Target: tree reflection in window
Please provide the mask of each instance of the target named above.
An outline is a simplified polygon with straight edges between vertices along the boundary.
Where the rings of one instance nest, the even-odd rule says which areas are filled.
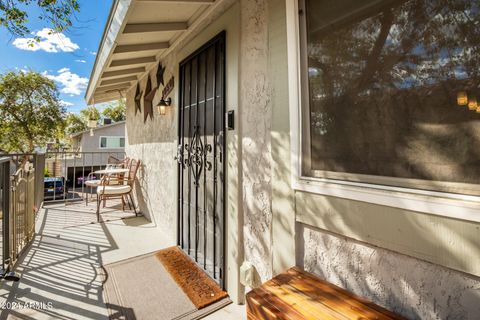
[[[306,0],[308,77],[311,135],[311,169],[315,170],[439,181],[478,183],[480,176],[480,139],[480,115],[466,106],[457,106],[457,94],[467,92],[470,103],[479,96],[480,50],[480,1],[454,0],[371,1],[344,0]]]

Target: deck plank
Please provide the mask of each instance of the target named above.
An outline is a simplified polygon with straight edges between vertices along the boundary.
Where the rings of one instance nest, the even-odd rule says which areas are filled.
[[[368,319],[387,320],[399,320],[403,318],[367,300],[339,287],[318,278],[298,268],[294,267],[266,282],[261,286],[253,290],[247,294],[247,311],[249,320],[267,320],[271,319],[280,320],[324,319],[335,320],[364,320]]]

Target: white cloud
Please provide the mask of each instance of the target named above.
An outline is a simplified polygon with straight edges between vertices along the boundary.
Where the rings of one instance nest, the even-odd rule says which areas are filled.
[[[90,51],[89,53],[95,56],[97,55],[97,52],[95,51]]]
[[[75,62],[84,63],[86,63],[86,60],[78,59],[76,60],[75,61]]]
[[[73,106],[74,104],[70,102],[62,100],[60,100],[60,104],[66,107]]]
[[[83,90],[87,88],[88,78],[81,77],[77,74],[71,72],[69,68],[63,68],[57,71],[57,76],[48,74],[46,71],[42,73],[50,79],[55,81],[59,83],[62,87],[60,90],[61,93],[70,94],[70,96],[79,95],[81,94]]]
[[[18,48],[22,50],[35,51],[41,50],[52,53],[56,53],[60,51],[65,52],[72,52],[78,49],[80,47],[69,38],[62,33],[57,33],[48,28],[45,28],[33,34],[40,38],[40,42],[36,42],[34,38],[17,38],[13,41],[13,45]]]

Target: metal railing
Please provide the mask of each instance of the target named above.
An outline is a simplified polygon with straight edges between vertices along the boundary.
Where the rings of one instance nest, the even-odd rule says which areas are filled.
[[[0,189],[1,215],[0,224],[2,232],[1,243],[1,248],[0,252],[2,256],[1,259],[2,266],[1,267],[2,271],[1,272],[2,275],[6,273],[8,261],[9,253],[10,255],[8,242],[9,238],[9,224],[8,222],[10,206],[10,158],[6,157],[0,157]]]
[[[28,162],[22,168],[18,169],[16,173],[10,177],[10,196],[11,200],[8,220],[9,226],[9,264],[14,265],[17,259],[34,237],[34,225],[36,209],[34,204],[35,198],[35,170]]]
[[[85,152],[63,151],[61,152],[47,152],[45,155],[45,182],[49,177],[55,187],[49,193],[47,186],[46,188],[44,201],[59,201],[84,200],[89,193],[97,190],[91,190],[85,186],[86,179],[99,179],[94,174],[89,176],[89,174],[105,168],[108,164],[112,164],[122,161],[125,157],[125,152]],[[58,183],[61,187],[56,187]]]
[[[6,162],[8,158],[9,166],[9,173],[12,177],[16,173],[18,169],[25,165],[27,163],[33,164],[33,168],[40,170],[35,170],[34,204],[35,208],[37,212],[40,208],[43,201],[43,169],[45,165],[45,154],[37,153],[10,153],[8,154],[0,154],[0,157],[4,157]]]
[[[0,222],[2,230],[1,244],[2,264],[2,270],[0,276],[13,279],[17,277],[9,273],[13,268],[18,258],[24,251],[34,238],[35,212],[36,212],[35,203],[35,171],[28,161],[19,166],[15,173],[11,175],[12,165],[12,158],[8,157],[0,157],[0,185],[1,217]]]
[[[43,154],[30,153],[24,154],[0,154],[0,228],[2,235],[0,241],[1,265],[0,277],[16,280],[16,275],[11,271],[19,258],[34,238],[35,232],[35,215],[45,201],[59,201],[83,200],[90,190],[85,186],[85,182],[90,173],[103,169],[109,164],[122,161],[125,157],[125,152],[66,152],[50,152]]]
[[[35,201],[35,208],[39,209],[43,201],[61,201],[84,200],[89,193],[93,191],[85,186],[85,182],[88,178],[90,173],[103,169],[109,164],[115,163],[115,161],[122,161],[125,157],[125,152],[94,151],[90,152],[64,151],[56,152],[38,153],[20,153],[4,154],[0,156],[6,156],[11,158],[11,165],[10,174],[14,174],[17,168],[21,167],[27,161],[31,163],[36,170]],[[99,178],[92,174],[91,178]]]

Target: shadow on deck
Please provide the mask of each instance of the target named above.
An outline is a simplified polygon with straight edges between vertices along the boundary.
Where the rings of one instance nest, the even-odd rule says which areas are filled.
[[[16,283],[4,281],[0,281],[0,304],[3,308],[0,319],[14,318],[27,319],[108,319],[107,309],[103,299],[102,284],[103,278],[102,265],[161,249],[175,244],[163,239],[159,229],[143,217],[135,217],[133,211],[122,212],[120,203],[109,200],[106,208],[102,209],[103,223],[96,223],[95,206],[94,201],[87,206],[83,202],[47,204],[38,214],[36,225],[36,236],[30,248],[20,260],[16,269],[21,275],[21,281]],[[116,305],[109,307],[115,309]]]

